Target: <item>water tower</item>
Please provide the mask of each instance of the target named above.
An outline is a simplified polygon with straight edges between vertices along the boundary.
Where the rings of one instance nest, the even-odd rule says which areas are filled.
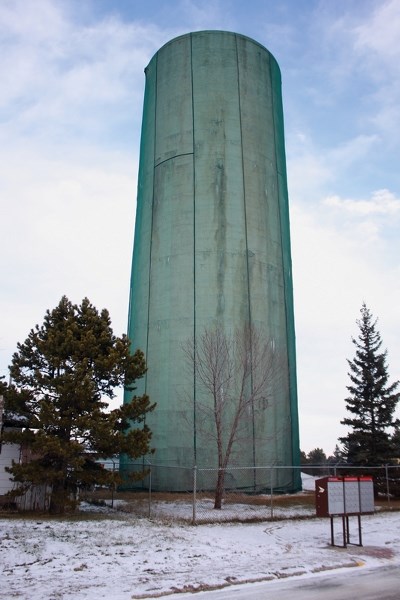
[[[292,278],[287,187],[280,72],[277,62],[265,47],[243,35],[221,31],[202,31],[181,36],[164,45],[154,56],[145,70],[146,82],[143,115],[128,331],[134,348],[140,348],[145,352],[148,368],[147,376],[138,383],[138,393],[147,392],[158,408],[146,419],[153,433],[152,443],[156,450],[151,462],[168,467],[215,466],[215,448],[196,426],[196,381],[188,372],[182,345],[216,323],[229,333],[247,323],[265,332],[283,359],[279,386],[266,411],[257,417],[248,441],[235,459],[235,464],[244,466],[299,465],[299,447]],[[290,492],[300,488],[298,470],[282,470],[273,486]],[[176,470],[159,469],[159,489],[180,489]]]

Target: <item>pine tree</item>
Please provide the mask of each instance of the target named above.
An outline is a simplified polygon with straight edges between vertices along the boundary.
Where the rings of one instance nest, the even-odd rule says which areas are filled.
[[[113,334],[108,310],[103,309],[100,314],[86,297],[79,306],[74,305],[64,296],[56,308],[46,313],[43,324],[32,329],[24,343],[19,343],[10,368],[13,385],[8,388],[6,395],[6,409],[25,418],[23,430],[8,434],[7,441],[17,443],[28,449],[32,459],[28,462],[13,465],[10,470],[21,491],[35,485],[47,485],[51,490],[50,513],[63,513],[77,487],[111,482],[116,474],[101,468],[96,461],[97,458],[106,458],[122,452],[134,460],[150,452],[151,433],[144,422],[146,413],[154,409],[147,396],[138,397],[133,395],[131,402],[110,411],[107,401],[115,396],[114,388],[124,386],[133,392],[135,380],[143,376],[146,370],[145,358],[140,350],[130,354],[130,342],[127,336],[117,337]]]
[[[357,465],[376,465],[384,463],[390,460],[392,456],[391,432],[398,422],[394,416],[395,409],[399,400],[400,394],[396,391],[399,385],[399,381],[389,384],[389,379],[387,361],[387,351],[380,351],[382,344],[380,333],[376,330],[377,318],[375,321],[370,311],[364,303],[361,309],[361,318],[356,321],[360,331],[358,339],[351,338],[356,348],[355,358],[347,361],[350,368],[349,375],[351,383],[347,388],[350,395],[345,399],[347,411],[353,416],[342,419],[341,424],[349,426],[351,430],[347,436],[340,438],[343,445],[343,451],[348,462]]]
[[[398,426],[397,426],[391,438],[391,441],[393,449],[393,458],[394,458],[396,462],[398,462],[400,458],[400,427]]]
[[[343,452],[339,446],[340,445],[336,444],[332,455],[330,455],[327,459],[328,464],[331,465],[335,466],[345,461],[345,457],[343,456]]]
[[[318,447],[309,452],[308,455],[308,463],[312,465],[325,465],[327,461],[327,458],[325,453],[323,449],[322,449]]]

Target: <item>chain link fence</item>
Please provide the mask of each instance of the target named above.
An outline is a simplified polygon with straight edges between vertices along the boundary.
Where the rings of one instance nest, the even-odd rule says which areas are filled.
[[[327,465],[278,466],[238,468],[230,467],[224,472],[223,485],[221,492],[221,508],[216,508],[218,481],[218,469],[202,468],[197,467],[189,468],[151,464],[128,463],[123,466],[121,473],[124,483],[119,489],[120,493],[113,489],[108,501],[112,506],[141,516],[158,519],[189,522],[193,524],[240,521],[247,522],[278,518],[307,518],[315,515],[315,505],[313,492],[315,488],[315,480],[325,476],[356,476],[369,475],[373,477],[376,501],[394,502],[396,498],[400,498],[400,466],[387,465],[379,467],[355,467],[341,464]],[[288,490],[300,470],[303,490],[310,493],[288,494],[284,486],[276,487],[275,481],[287,481]],[[166,492],[163,483],[166,479],[170,480],[171,470],[174,470],[174,478],[179,481],[181,492]],[[115,463],[104,463],[104,467],[116,471],[119,466]],[[134,478],[138,476],[143,478],[139,481]]]

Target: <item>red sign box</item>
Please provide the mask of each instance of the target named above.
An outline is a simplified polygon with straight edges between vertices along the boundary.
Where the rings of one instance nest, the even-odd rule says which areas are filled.
[[[374,512],[374,501],[373,482],[372,477],[325,477],[315,481],[316,501],[316,514],[320,517],[327,517],[339,515],[354,515],[369,514]]]

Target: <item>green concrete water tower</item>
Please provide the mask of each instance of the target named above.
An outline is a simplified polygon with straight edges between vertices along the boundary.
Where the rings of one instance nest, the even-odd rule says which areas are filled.
[[[164,45],[154,56],[145,70],[146,82],[143,115],[128,333],[134,348],[141,348],[145,353],[149,372],[138,384],[138,393],[146,392],[158,408],[146,420],[153,433],[152,444],[156,451],[150,461],[164,467],[158,471],[158,489],[188,489],[189,479],[182,488],[182,476],[175,467],[212,467],[216,465],[216,449],[196,426],[196,381],[189,373],[182,345],[216,324],[229,333],[249,323],[265,332],[282,358],[279,385],[266,410],[258,417],[252,435],[235,455],[234,466],[260,467],[299,465],[299,455],[294,318],[288,204],[280,72],[277,62],[267,49],[248,37],[224,31],[202,31],[181,36]],[[274,487],[295,492],[300,486],[298,470],[282,469],[274,478]],[[249,479],[254,481],[254,468]]]

